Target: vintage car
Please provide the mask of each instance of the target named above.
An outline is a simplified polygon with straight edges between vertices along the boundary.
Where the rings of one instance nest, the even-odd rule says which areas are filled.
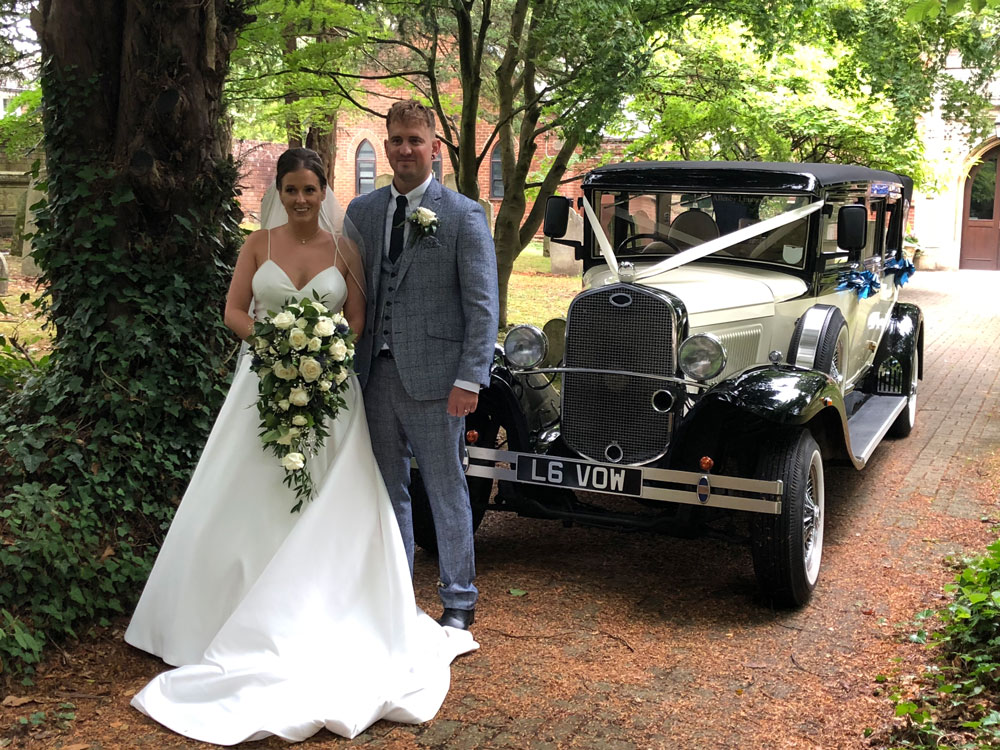
[[[515,326],[497,349],[490,386],[482,392],[477,411],[467,419],[468,476],[476,526],[488,509],[573,523],[689,534],[723,514],[745,514],[757,582],[767,600],[778,606],[800,606],[810,598],[818,578],[823,547],[825,504],[824,464],[843,461],[862,469],[884,436],[905,437],[913,429],[924,336],[921,310],[896,298],[913,268],[901,252],[912,182],[891,172],[835,164],[660,162],[620,164],[596,169],[585,177],[579,206],[587,217],[582,242],[573,243],[584,266],[583,288],[562,318],[543,327]],[[416,476],[414,490],[416,535],[419,545],[434,549],[433,525]],[[556,196],[546,207],[545,234],[563,237],[571,202]]]

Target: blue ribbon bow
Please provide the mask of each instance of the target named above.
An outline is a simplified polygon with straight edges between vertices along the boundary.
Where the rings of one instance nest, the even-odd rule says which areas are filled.
[[[894,274],[896,286],[903,286],[915,272],[915,266],[911,261],[902,257],[900,258],[891,260],[885,264],[885,269]]]
[[[856,271],[851,271],[842,277],[836,289],[841,290],[852,289],[856,291],[859,299],[866,299],[880,289],[880,282],[875,276],[873,272],[867,270],[862,272]]]

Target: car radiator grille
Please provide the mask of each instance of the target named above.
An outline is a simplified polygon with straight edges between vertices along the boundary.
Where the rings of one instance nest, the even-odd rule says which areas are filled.
[[[569,368],[591,368],[670,376],[675,375],[675,326],[673,306],[660,297],[633,286],[616,285],[581,294],[571,304],[567,317],[565,364]],[[667,386],[664,382],[628,375],[581,373],[565,373],[563,378],[561,428],[566,443],[577,452],[593,460],[638,464],[656,459],[667,450],[673,426],[673,413],[653,409],[653,395]]]

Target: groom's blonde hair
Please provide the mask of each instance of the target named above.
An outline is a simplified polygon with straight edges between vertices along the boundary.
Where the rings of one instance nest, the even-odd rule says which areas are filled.
[[[430,128],[431,132],[435,133],[435,117],[433,111],[428,107],[414,100],[403,100],[393,104],[386,116],[387,127],[394,122],[410,123],[415,122],[425,125]]]

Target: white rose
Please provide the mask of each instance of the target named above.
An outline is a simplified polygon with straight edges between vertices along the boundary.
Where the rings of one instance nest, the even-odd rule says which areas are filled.
[[[297,368],[293,365],[286,367],[283,363],[277,362],[273,367],[273,371],[278,378],[285,380],[292,380],[299,376]]]
[[[282,399],[277,402],[277,405],[281,410],[286,411],[290,408],[290,402],[286,399]]]
[[[347,356],[349,357],[353,357],[355,353],[355,348],[352,344],[347,346]]]
[[[305,465],[305,458],[303,454],[296,452],[290,452],[281,459],[281,464],[284,469],[291,471],[297,471],[303,469]]]
[[[304,329],[307,327],[308,323],[307,319],[304,317],[299,317],[295,322],[296,327],[300,329]]]
[[[329,354],[337,361],[343,361],[347,355],[347,347],[342,339],[337,339],[329,346]]]
[[[319,351],[322,345],[322,341],[319,337],[315,336],[309,340],[307,347],[308,351],[313,352]]]
[[[258,337],[255,341],[255,348],[258,353],[264,353],[268,348],[269,344],[265,339]]]
[[[335,326],[333,320],[328,317],[319,317],[315,325],[313,331],[316,336],[329,336],[333,334],[335,330]]]
[[[268,376],[273,371],[269,368],[265,367],[266,368],[261,368],[258,372],[258,377],[262,380]]]
[[[323,367],[317,360],[311,357],[304,357],[299,364],[299,370],[303,378],[307,382],[312,382],[319,378],[323,372]]]
[[[290,431],[277,438],[276,443],[282,445],[290,446],[295,435]]]
[[[288,336],[288,340],[293,349],[300,350],[304,348],[307,344],[309,339],[308,335],[300,328],[293,328]]]
[[[288,329],[294,322],[295,318],[290,312],[281,312],[274,317],[272,321],[276,328],[283,329]]]
[[[339,385],[345,381],[348,375],[348,371],[344,368],[341,368],[335,377],[335,382]]]
[[[293,425],[300,426],[305,426],[308,422],[307,418],[302,415],[295,415],[292,420]]]
[[[332,387],[331,381],[325,379],[318,382],[318,386],[321,392],[328,392]]]
[[[328,308],[320,302],[315,300],[311,302],[311,303],[314,308],[321,314],[328,312]]]
[[[423,227],[430,226],[437,218],[435,213],[429,209],[424,207],[418,207],[411,217],[413,218]]]
[[[310,395],[306,389],[299,387],[295,387],[291,389],[288,400],[293,405],[301,407],[306,406],[310,400]]]
[[[346,324],[346,320],[341,313],[336,313],[331,316],[332,322],[336,325]]]

